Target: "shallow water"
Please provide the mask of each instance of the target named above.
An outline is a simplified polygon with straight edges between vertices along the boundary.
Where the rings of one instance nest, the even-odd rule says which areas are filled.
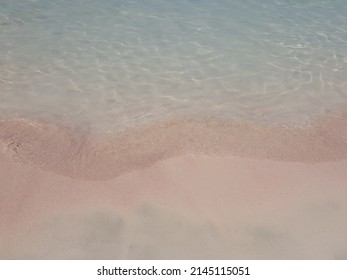
[[[138,123],[186,114],[213,114],[259,120],[295,122],[309,121],[310,116],[324,114],[325,109],[347,103],[346,91],[347,35],[347,5],[342,1],[260,1],[219,1],[215,3],[208,1],[89,1],[16,1],[2,0],[0,14],[0,78],[1,86],[0,105],[1,113],[9,115],[26,113],[36,117],[57,118],[109,129],[132,126]]]
[[[217,1],[119,1],[115,0],[45,1],[0,1],[0,258],[137,259],[235,258],[240,259],[345,259],[347,248],[346,237],[347,157],[347,67],[347,5],[342,1]]]

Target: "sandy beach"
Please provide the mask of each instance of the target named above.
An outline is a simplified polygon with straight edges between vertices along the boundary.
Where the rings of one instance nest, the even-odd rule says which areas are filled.
[[[0,17],[0,259],[311,259],[347,259],[347,6],[345,1],[245,0],[221,1],[116,0],[94,1],[1,0]]]
[[[310,129],[261,126],[249,123],[231,122],[204,122],[200,120],[166,121],[114,136],[106,135],[92,136],[85,131],[50,123],[21,119],[2,120],[0,127],[1,144],[0,163],[1,180],[0,185],[0,258],[5,259],[237,259],[345,259],[347,255],[346,235],[347,159],[346,122],[343,114],[336,114],[312,125]]]

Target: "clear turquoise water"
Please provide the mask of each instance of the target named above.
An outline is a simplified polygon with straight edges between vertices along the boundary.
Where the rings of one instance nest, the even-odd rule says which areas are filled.
[[[0,0],[0,112],[4,115],[15,115],[26,114],[51,118],[56,117],[75,122],[89,122],[93,125],[117,128],[131,126],[138,123],[185,114],[209,114],[271,121],[302,122],[317,114],[323,114],[326,109],[347,104],[347,3],[343,1],[287,1],[281,0],[247,1],[167,1],[68,0],[50,1]]]

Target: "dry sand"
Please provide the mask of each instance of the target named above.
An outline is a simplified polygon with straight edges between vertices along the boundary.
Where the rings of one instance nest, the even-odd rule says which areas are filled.
[[[89,131],[46,122],[21,118],[2,120],[0,127],[0,258],[5,259],[135,259],[231,259],[347,259],[347,115],[334,113],[303,128],[278,126],[270,126],[232,121],[194,119],[170,120],[115,134],[92,135]]]

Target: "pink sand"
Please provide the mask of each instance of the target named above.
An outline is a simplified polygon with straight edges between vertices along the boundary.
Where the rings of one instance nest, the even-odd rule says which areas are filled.
[[[193,258],[202,259],[322,259],[347,258],[347,170],[346,131],[339,132],[337,128],[347,127],[342,118],[321,122],[310,130],[259,127],[248,125],[221,126],[216,130],[203,123],[192,125],[186,123],[160,124],[109,140],[105,138],[92,138],[84,132],[78,132],[69,128],[20,120],[4,121],[0,126],[1,145],[0,160],[0,258],[49,259],[189,259]],[[142,135],[141,140],[128,137]],[[211,143],[201,138],[216,141]],[[284,143],[279,143],[279,139],[285,139]]]

